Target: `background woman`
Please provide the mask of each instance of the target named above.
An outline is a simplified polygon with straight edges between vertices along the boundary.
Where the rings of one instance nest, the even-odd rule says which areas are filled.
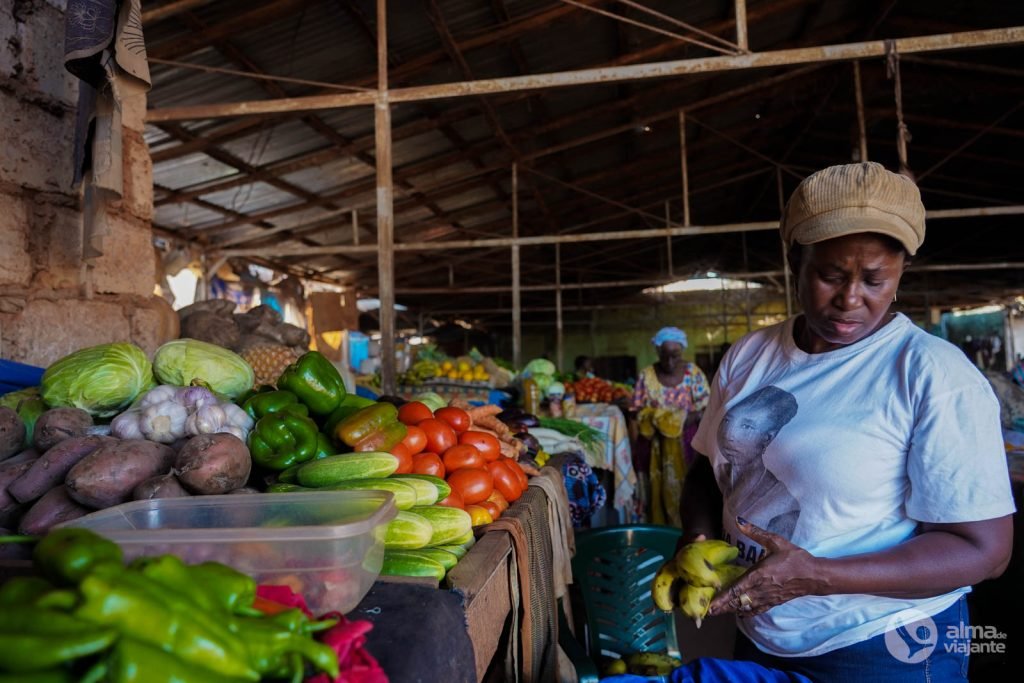
[[[647,488],[650,494],[645,497],[646,518],[653,523],[680,526],[679,499],[686,473],[695,458],[690,444],[709,398],[709,389],[706,376],[697,365],[684,359],[683,353],[687,346],[687,334],[676,327],[664,327],[651,339],[658,353],[658,361],[642,371],[636,383],[632,405],[639,427],[635,449],[635,463],[642,490]]]
[[[904,270],[924,239],[924,208],[914,183],[871,162],[827,168],[803,180],[786,207],[780,226],[797,279],[802,315],[744,337],[731,348],[715,377],[710,406],[694,442],[700,457],[688,477],[682,502],[686,537],[719,536],[738,546],[748,574],[712,602],[711,613],[738,612],[737,658],[800,673],[821,681],[965,681],[970,632],[964,596],[973,584],[1003,573],[1011,555],[1013,507],[999,421],[999,407],[988,383],[956,347],[923,331],[903,315],[890,312]]]

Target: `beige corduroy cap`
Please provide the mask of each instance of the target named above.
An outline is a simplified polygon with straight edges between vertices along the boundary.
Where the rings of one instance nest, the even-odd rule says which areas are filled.
[[[782,238],[788,248],[796,244],[810,244],[850,234],[865,232],[880,233],[894,238],[904,245],[910,255],[914,255],[925,238],[925,211],[918,188],[909,178],[889,171],[876,162],[830,166],[811,175],[801,182],[785,207],[780,224]]]

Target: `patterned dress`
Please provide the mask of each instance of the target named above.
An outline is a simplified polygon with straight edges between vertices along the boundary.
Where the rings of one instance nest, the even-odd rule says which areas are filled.
[[[634,451],[636,458],[635,464],[641,484],[641,498],[644,503],[645,518],[651,523],[681,526],[679,504],[685,475],[695,456],[690,444],[697,429],[697,423],[685,427],[688,413],[702,411],[708,404],[710,392],[706,376],[695,363],[687,363],[683,379],[674,386],[666,386],[661,383],[653,366],[646,367],[639,378],[634,391],[633,408],[638,414],[641,436]],[[648,489],[648,495],[644,495],[644,488]]]

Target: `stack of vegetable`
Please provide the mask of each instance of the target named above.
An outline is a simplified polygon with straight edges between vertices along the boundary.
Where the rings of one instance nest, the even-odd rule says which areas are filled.
[[[599,378],[583,378],[571,383],[566,383],[566,392],[575,394],[578,403],[610,403],[621,400],[629,400],[632,396],[632,391],[627,385],[615,384]]]
[[[519,375],[521,379],[533,379],[542,393],[546,393],[550,385],[556,381],[557,368],[552,362],[546,359],[541,358],[530,361],[522,370]]]
[[[252,370],[237,355],[215,346],[191,340],[177,340],[160,347],[152,365],[142,351],[131,344],[109,344],[80,350],[54,363],[44,373],[38,395],[31,390],[20,392],[15,409],[0,407],[0,527],[17,528],[26,534],[40,534],[57,524],[133,499],[227,493],[243,488],[248,480],[252,463],[245,442],[253,420],[229,400],[251,388]],[[114,416],[110,426],[93,423]]]
[[[354,452],[310,459],[281,470],[268,491],[285,492],[308,490],[384,490],[392,492],[399,514],[389,525],[385,540],[386,553],[383,573],[442,578],[466,550],[460,546],[473,541],[472,528],[496,520],[527,488],[527,476],[517,461],[519,450],[486,428],[496,425],[510,441],[509,430],[493,416],[501,409],[495,406],[465,409],[444,403],[431,395],[422,397],[433,404],[434,408],[421,401],[407,402],[400,409],[389,403],[376,403],[365,408],[338,410],[333,417],[342,417],[329,428],[335,444]]]
[[[308,671],[326,673],[333,681],[338,675],[338,656],[333,648],[316,641],[312,635],[336,625],[336,619],[313,621],[299,609],[287,609],[274,603],[264,614],[253,579],[217,562],[186,566],[174,555],[138,558],[125,567],[119,546],[86,530],[69,528],[53,532],[37,543],[33,555],[36,570],[44,577],[17,577],[0,587],[0,606],[5,616],[0,626],[0,679],[13,681],[147,683],[283,680],[301,681]]]

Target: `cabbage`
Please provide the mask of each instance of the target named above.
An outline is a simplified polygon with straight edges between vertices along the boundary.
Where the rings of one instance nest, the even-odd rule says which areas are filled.
[[[428,406],[432,412],[447,406],[447,401],[438,394],[434,392],[425,392],[415,396],[412,400],[421,402]]]
[[[136,397],[153,386],[153,369],[143,350],[131,343],[112,343],[82,349],[67,356],[51,365],[44,373],[41,383],[43,400],[50,406],[74,407],[82,409],[96,417],[109,417],[115,415],[131,404]]]
[[[530,377],[537,385],[541,392],[547,392],[549,388],[554,382],[554,376],[547,374],[535,374]]]
[[[249,391],[254,383],[254,372],[250,365],[236,353],[216,345],[188,338],[170,341],[159,348],[154,357],[153,370],[160,383],[178,386],[188,386],[194,383],[200,384],[233,400]]]
[[[553,376],[557,371],[556,366],[550,361],[546,359],[540,358],[529,362],[522,372],[523,376],[528,377],[539,375],[544,375]]]
[[[548,386],[545,390],[545,392],[548,397],[561,396],[565,395],[565,387],[563,383],[555,381]]]

